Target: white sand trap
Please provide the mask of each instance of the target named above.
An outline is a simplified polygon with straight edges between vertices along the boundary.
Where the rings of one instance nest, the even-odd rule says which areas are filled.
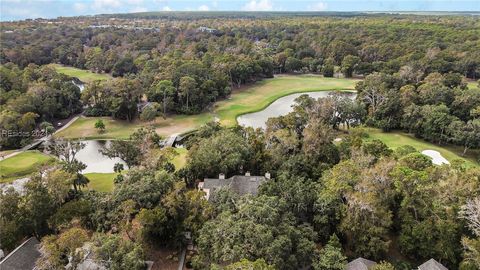
[[[450,162],[442,156],[440,152],[433,150],[425,150],[421,152],[421,153],[432,158],[433,165],[434,164],[439,165],[446,164],[450,164]]]

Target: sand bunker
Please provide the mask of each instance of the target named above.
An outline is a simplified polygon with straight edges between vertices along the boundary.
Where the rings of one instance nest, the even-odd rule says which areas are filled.
[[[434,164],[439,165],[446,164],[450,164],[450,162],[442,156],[440,152],[433,150],[425,150],[421,152],[421,153],[432,158],[433,165]]]

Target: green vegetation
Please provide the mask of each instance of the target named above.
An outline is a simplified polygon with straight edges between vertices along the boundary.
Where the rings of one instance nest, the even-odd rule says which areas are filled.
[[[92,72],[92,71],[77,68],[73,67],[56,64],[51,64],[52,67],[59,73],[61,73],[71,77],[75,77],[79,79],[81,81],[87,83],[98,80],[103,81],[112,79],[112,77],[108,74],[103,73],[101,74]]]
[[[26,177],[33,173],[37,171],[41,166],[53,163],[55,159],[38,151],[29,151],[21,153],[14,156],[0,161],[0,182],[9,182],[16,179]]]
[[[467,83],[467,87],[470,89],[479,89],[480,91],[479,83],[475,81],[470,81]]]
[[[84,175],[89,179],[88,189],[95,190],[101,192],[109,192],[113,191],[114,185],[114,178],[119,174],[115,173],[88,173]]]
[[[186,159],[188,152],[188,150],[184,148],[175,148],[175,150],[178,154],[177,157],[176,155],[172,161],[173,165],[174,163],[175,169],[178,171],[180,169],[185,167],[186,163]]]
[[[479,166],[480,164],[476,161],[475,157],[476,153],[478,156],[479,150],[472,150],[467,153],[465,157],[461,156],[463,149],[458,146],[440,146],[415,137],[413,135],[402,132],[401,131],[383,132],[379,129],[369,128],[371,129],[367,129],[370,139],[378,139],[385,143],[386,145],[394,150],[399,147],[406,145],[413,146],[416,150],[420,152],[426,150],[434,150],[440,152],[447,160],[451,162],[456,159],[460,159],[465,161],[468,166]]]
[[[65,138],[71,139],[75,138],[96,139],[109,139],[113,138],[118,139],[127,139],[130,134],[134,132],[136,128],[140,127],[139,123],[135,122],[131,122],[119,120],[115,120],[111,118],[107,117],[80,117],[67,128],[55,134],[55,136]],[[102,120],[105,126],[105,132],[99,134],[94,127],[98,120]]]
[[[2,182],[18,174],[32,175],[22,191],[0,192],[0,240],[7,253],[32,234],[42,240],[37,269],[65,269],[68,257],[78,264],[84,260],[76,251],[88,242],[100,268],[145,270],[145,261],[162,257],[156,249],[160,246],[185,248],[185,231],[191,232],[198,250],[187,257],[193,269],[255,268],[270,269],[344,269],[348,258],[365,257],[381,263],[373,269],[413,269],[432,257],[450,269],[480,269],[478,250],[480,246],[480,169],[477,165],[480,146],[480,92],[474,80],[480,78],[480,20],[471,16],[366,15],[268,13],[196,14],[147,13],[142,15],[113,15],[59,18],[47,24],[43,19],[0,23],[8,32],[0,41],[0,128],[28,133],[82,113],[84,114],[49,143],[48,151],[60,161],[44,173],[34,173],[44,157],[34,151],[1,161]],[[238,115],[261,110],[278,98],[293,93],[326,90],[357,90],[356,101],[337,92],[317,100],[304,95],[296,100],[291,114],[269,119],[266,130],[234,127]],[[129,168],[120,173],[81,173],[88,166],[75,158],[86,144],[71,138],[114,139],[101,152],[108,157],[122,159]],[[220,184],[206,194],[197,187],[199,180],[224,174],[228,178],[248,172],[253,176],[270,175],[272,180],[232,177],[233,185],[213,180],[205,186]],[[159,148],[161,137],[196,130],[184,143],[186,149]],[[18,149],[33,140],[25,136],[1,136],[0,149]],[[438,167],[419,150],[437,150],[453,164]],[[82,92],[65,73],[88,83]],[[334,142],[342,126],[347,128],[342,141]],[[366,138],[358,126],[366,126],[371,137]],[[464,169],[455,159],[463,158],[468,164]],[[115,165],[115,172],[122,171],[121,165]]]
[[[236,119],[239,115],[259,111],[263,109],[279,98],[291,94],[295,93],[319,91],[332,90],[354,90],[356,80],[348,79],[325,78],[317,75],[301,75],[297,76],[289,75],[284,75],[271,79],[266,79],[256,83],[250,87],[243,88],[234,92],[231,98],[221,101],[216,104],[215,112],[223,125],[231,126],[236,123]]]
[[[150,124],[154,127],[158,134],[165,137],[176,133],[184,133],[190,131],[199,127],[203,124],[214,119],[215,116],[219,118],[221,123],[228,126],[235,125],[237,116],[243,114],[258,111],[263,109],[277,99],[284,96],[295,93],[306,92],[330,90],[353,90],[356,80],[346,79],[325,78],[317,75],[285,75],[261,81],[233,92],[231,98],[216,103],[214,113],[207,112],[195,115],[176,115],[165,118],[159,117]],[[77,120],[67,128],[56,134],[56,136],[72,139],[75,138],[98,139],[126,139],[136,129],[146,125],[146,123],[138,121],[130,122],[119,120],[108,117],[84,117]],[[105,133],[99,134],[93,128],[98,119],[102,119],[105,124]]]

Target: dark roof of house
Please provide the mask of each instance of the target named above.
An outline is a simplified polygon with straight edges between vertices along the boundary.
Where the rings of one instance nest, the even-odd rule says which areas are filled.
[[[448,270],[448,268],[447,268],[440,263],[433,259],[431,259],[429,260],[418,267],[419,270]]]
[[[376,262],[365,259],[360,257],[352,261],[347,264],[347,270],[367,270],[371,268],[372,266],[376,265]]]
[[[203,189],[210,189],[213,193],[217,189],[224,187],[226,187],[230,189],[234,192],[240,195],[244,195],[249,194],[256,195],[258,192],[258,187],[267,180],[264,176],[247,176],[237,175],[227,179],[216,179],[208,178],[204,179],[204,184]]]
[[[40,256],[40,253],[38,249],[38,246],[40,243],[37,238],[31,237],[10,253],[0,262],[0,270],[31,270],[35,268],[35,264],[37,260]]]

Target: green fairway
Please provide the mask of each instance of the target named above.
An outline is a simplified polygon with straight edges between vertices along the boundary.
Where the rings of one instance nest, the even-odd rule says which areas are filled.
[[[223,100],[216,103],[212,112],[206,112],[195,115],[177,115],[165,118],[159,117],[152,123],[148,123],[139,121],[130,122],[115,120],[109,117],[101,117],[105,123],[106,129],[105,133],[100,134],[94,129],[94,125],[99,117],[84,117],[80,118],[67,128],[56,134],[58,137],[73,138],[98,139],[125,139],[137,128],[150,125],[155,128],[156,132],[160,135],[166,137],[172,134],[183,133],[193,130],[206,123],[213,120],[217,117],[223,125],[230,126],[235,125],[237,116],[247,113],[258,111],[263,109],[279,98],[293,93],[332,90],[353,90],[357,80],[347,79],[326,78],[316,75],[283,75],[270,79],[266,79],[249,86],[234,91],[229,99]]]
[[[65,66],[57,64],[52,64],[51,66],[59,73],[65,74],[65,75],[78,78],[81,81],[86,83],[98,80],[108,80],[113,78],[108,74],[101,74],[92,72],[88,70],[85,70],[67,66]]]
[[[358,80],[348,79],[327,78],[317,75],[282,75],[271,79],[266,79],[256,83],[253,85],[239,90],[235,90],[229,99],[218,102],[215,107],[215,114],[219,117],[222,124],[229,126],[236,124],[236,118],[240,115],[262,110],[276,100],[284,96],[295,93],[332,90],[354,90],[355,85]]]
[[[9,182],[16,179],[26,177],[33,173],[42,166],[53,163],[55,159],[38,151],[28,151],[26,152],[20,153],[14,156],[0,161],[0,182]]]
[[[88,173],[84,175],[91,181],[88,185],[88,189],[95,190],[101,192],[109,192],[113,191],[114,185],[114,179],[117,175],[117,173]]]
[[[395,131],[386,133],[378,129],[367,129],[370,139],[378,139],[384,142],[388,146],[393,149],[404,145],[408,145],[412,146],[420,152],[424,150],[434,150],[440,152],[442,156],[451,162],[455,159],[461,159],[465,161],[468,166],[479,166],[480,164],[476,161],[475,157],[479,154],[479,150],[470,150],[465,157],[462,157],[461,154],[463,152],[463,148],[458,146],[440,146],[425,141],[421,139],[416,138],[412,135],[402,132]]]

